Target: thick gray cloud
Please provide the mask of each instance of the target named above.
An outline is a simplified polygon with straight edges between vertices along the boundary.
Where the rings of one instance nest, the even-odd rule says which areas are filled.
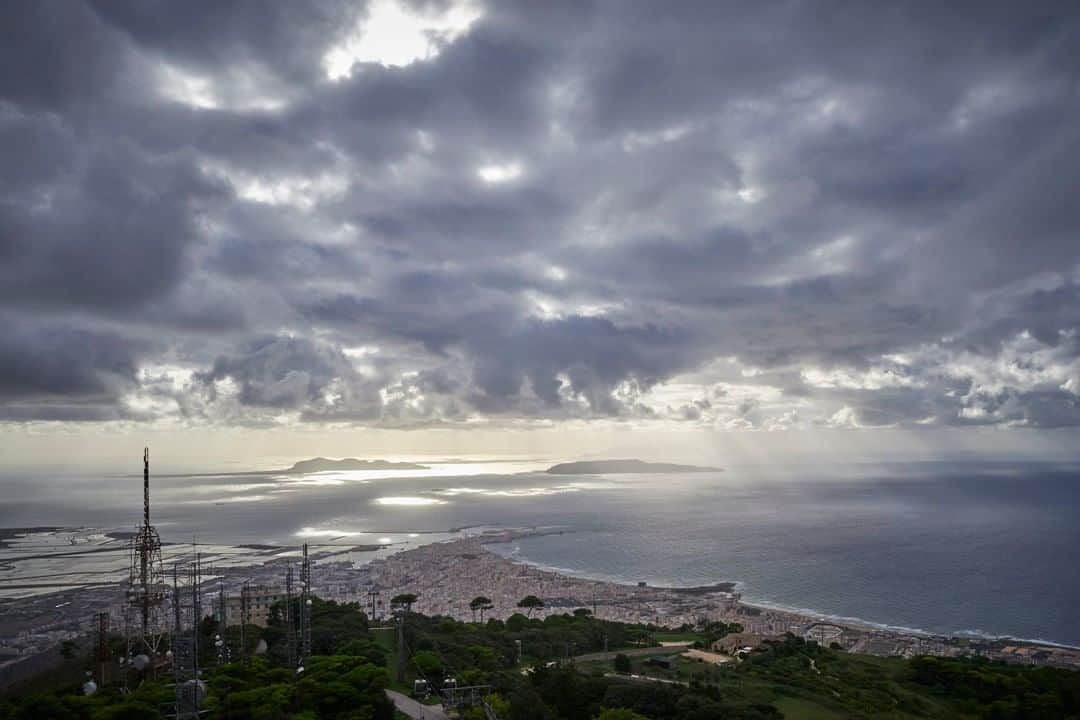
[[[1069,3],[916,3],[891,7],[862,3],[492,3],[313,0],[275,5],[245,1],[188,3],[43,0],[0,10],[0,284],[0,418],[8,421],[185,418],[245,425],[290,422],[370,423],[397,426],[484,421],[635,418],[732,428],[1006,425],[1057,427],[1080,425],[1080,207],[1071,199],[1080,183],[1080,12]]]
[[[79,329],[68,323],[56,322],[25,324],[22,320],[4,314],[5,330],[0,340],[0,417],[6,420],[105,420],[129,416],[128,411],[119,405],[122,394],[136,386],[139,358],[149,350],[145,343],[135,342],[112,333]]]

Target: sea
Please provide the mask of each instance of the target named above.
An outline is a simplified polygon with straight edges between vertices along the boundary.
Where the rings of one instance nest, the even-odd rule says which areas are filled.
[[[445,461],[428,464],[427,470],[332,472],[297,475],[277,472],[153,477],[152,520],[166,543],[166,555],[196,543],[221,563],[244,563],[252,552],[294,554],[298,542],[323,547],[365,545],[375,549],[346,556],[359,564],[425,543],[448,540],[484,528],[535,528],[544,532],[490,547],[503,555],[562,572],[597,579],[671,586],[697,586],[732,580],[748,602],[946,635],[1001,636],[1080,646],[1080,464],[939,462],[797,466],[731,466],[720,472],[665,474],[559,475],[545,473],[547,460]],[[138,525],[142,510],[141,476],[23,475],[0,476],[0,574],[0,597],[16,597],[113,579],[127,570],[122,533]]]

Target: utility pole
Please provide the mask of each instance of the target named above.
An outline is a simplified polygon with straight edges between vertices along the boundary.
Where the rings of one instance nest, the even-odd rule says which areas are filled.
[[[370,619],[373,623],[375,621],[375,617],[376,599],[379,593],[373,589],[368,592],[370,603],[370,609],[371,607]]]

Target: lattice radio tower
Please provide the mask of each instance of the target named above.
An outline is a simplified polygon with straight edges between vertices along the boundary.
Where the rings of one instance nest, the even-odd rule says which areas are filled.
[[[296,636],[295,615],[293,605],[293,568],[291,563],[287,566],[286,581],[286,600],[283,619],[286,630],[287,654],[287,660],[289,667],[296,668]]]
[[[166,625],[163,609],[167,588],[164,577],[161,539],[150,518],[149,469],[149,448],[144,448],[143,501],[143,521],[132,537],[130,548],[130,567],[127,591],[127,612],[137,618],[138,638],[128,635],[128,661],[141,671],[147,668],[153,669],[159,661]]]
[[[180,583],[180,563],[174,564],[173,577],[173,598],[174,626],[171,641],[174,699],[171,716],[177,720],[194,720],[200,716],[200,708],[206,695],[206,686],[201,679],[199,637],[200,622],[202,618],[201,595],[201,555],[194,551],[190,564],[186,569],[188,588],[183,588]],[[190,592],[190,604],[185,603],[183,589]]]
[[[110,661],[108,643],[110,616],[108,612],[100,612],[97,616],[97,631],[95,645],[95,671],[98,687],[104,687],[108,679],[108,666]]]
[[[311,613],[312,609],[311,588],[311,566],[308,551],[308,543],[303,543],[303,558],[301,568],[300,630],[301,636],[301,649],[298,667],[302,668],[311,655]]]

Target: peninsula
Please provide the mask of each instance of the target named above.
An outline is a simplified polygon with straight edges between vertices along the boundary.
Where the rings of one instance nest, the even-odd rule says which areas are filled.
[[[722,472],[721,468],[665,463],[648,462],[637,459],[615,459],[611,460],[582,461],[556,464],[545,471],[550,474],[569,475],[592,474],[664,473]]]

